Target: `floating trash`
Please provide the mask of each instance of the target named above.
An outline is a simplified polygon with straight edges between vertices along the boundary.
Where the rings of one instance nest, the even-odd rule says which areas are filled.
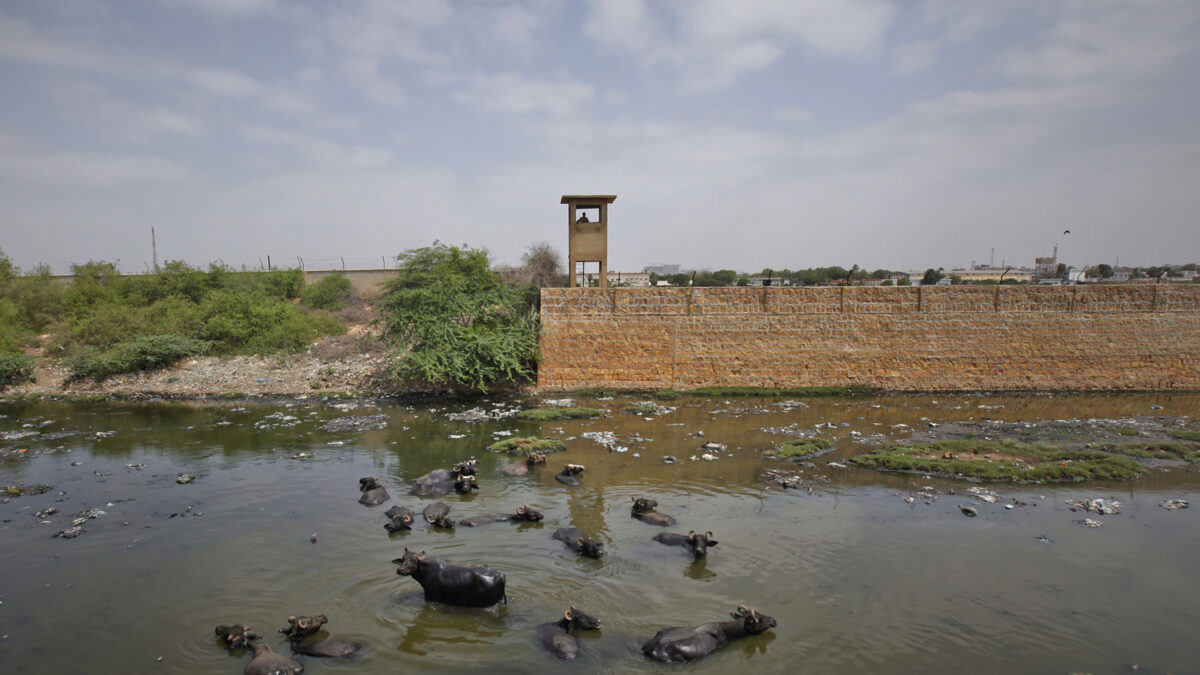
[[[1176,498],[1165,500],[1159,503],[1159,506],[1165,509],[1172,510],[1188,508],[1190,504],[1188,500]]]

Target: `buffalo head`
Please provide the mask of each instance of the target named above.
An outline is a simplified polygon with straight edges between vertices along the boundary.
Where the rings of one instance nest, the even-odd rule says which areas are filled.
[[[397,574],[403,576],[409,576],[416,572],[419,568],[421,563],[425,560],[426,555],[424,551],[418,553],[411,551],[406,547],[401,558],[393,559],[392,563],[397,565]]]
[[[712,538],[712,531],[702,534],[698,534],[693,531],[688,532],[686,547],[693,552],[694,556],[699,557],[706,555],[708,547],[716,546],[719,542]]]
[[[583,537],[576,540],[575,545],[576,550],[581,554],[587,557],[598,559],[603,556],[603,544],[589,537]]]
[[[633,497],[633,503],[632,512],[636,514],[647,513],[655,510],[657,503],[654,499],[639,497]]]
[[[215,634],[230,648],[234,648],[248,645],[251,640],[256,640],[261,638],[261,636],[251,631],[251,626],[236,625],[218,625],[215,629]]]
[[[360,491],[365,492],[369,490],[380,488],[382,487],[375,477],[364,477],[360,479]]]
[[[584,471],[585,467],[583,465],[567,463],[560,473],[564,476],[574,476]]]
[[[457,478],[454,483],[454,489],[459,494],[469,494],[472,490],[476,490],[480,489],[477,483],[474,475],[462,475]]]
[[[297,641],[302,640],[319,632],[328,619],[325,615],[316,615],[312,616],[289,616],[287,619],[289,626],[279,630],[280,633],[287,635],[290,640]]]
[[[528,466],[532,466],[546,463],[546,458],[545,454],[537,452],[531,452],[526,458],[526,462]]]
[[[453,473],[459,476],[475,476],[478,472],[478,463],[476,459],[471,458],[469,459],[455,464],[452,470]]]
[[[573,628],[581,630],[597,630],[602,627],[602,623],[600,619],[589,615],[578,609],[572,606],[564,614],[564,618],[568,625],[568,629]]]
[[[730,615],[736,620],[741,620],[745,631],[747,635],[756,635],[776,626],[776,621],[774,618],[758,612],[745,606],[738,606],[737,610]]]
[[[542,513],[525,505],[518,506],[513,517],[514,520],[537,522],[543,520],[544,517]]]

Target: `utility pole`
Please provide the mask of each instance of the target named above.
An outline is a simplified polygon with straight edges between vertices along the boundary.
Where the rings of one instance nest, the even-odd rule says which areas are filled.
[[[151,228],[152,242],[152,255],[154,271],[156,274],[159,270],[157,259],[155,232],[153,225]]]

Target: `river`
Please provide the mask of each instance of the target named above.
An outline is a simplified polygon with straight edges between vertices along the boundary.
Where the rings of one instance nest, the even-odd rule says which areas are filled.
[[[741,604],[776,618],[778,626],[681,668],[696,672],[911,673],[1141,673],[1197,672],[1194,627],[1200,625],[1199,508],[1161,509],[1164,499],[1200,497],[1197,465],[1151,466],[1137,481],[1046,485],[986,484],[1000,496],[993,504],[968,493],[965,481],[877,473],[845,461],[879,443],[957,426],[1128,435],[1157,424],[1196,430],[1200,395],[923,395],[852,398],[681,398],[637,415],[626,411],[640,396],[575,400],[610,412],[597,420],[521,422],[508,414],[547,401],[509,398],[415,404],[384,400],[291,400],[211,402],[9,402],[0,404],[0,484],[26,489],[0,505],[0,662],[4,673],[241,673],[250,655],[220,646],[212,631],[217,624],[248,623],[277,651],[288,651],[281,629],[290,615],[326,614],[328,636],[365,645],[350,662],[299,656],[306,673],[456,672],[521,673],[553,668],[602,673],[678,671],[645,659],[639,646],[660,628],[723,620]],[[471,456],[479,458],[479,492],[443,497],[457,518],[529,505],[545,513],[544,522],[433,530],[421,523],[408,533],[388,534],[383,511],[396,503],[419,509],[431,501],[405,494],[413,478]],[[426,603],[415,580],[397,575],[392,562],[406,547],[435,557],[490,565],[507,575],[508,603],[482,610]],[[581,633],[582,658],[562,664],[543,651],[533,632],[572,605],[604,620],[599,633]],[[711,531],[719,543],[698,563],[684,550],[651,540],[661,529],[629,517],[633,497],[648,496],[680,522],[671,531]],[[559,438],[568,448],[525,477],[498,473],[512,458],[485,449],[509,435]],[[814,429],[837,442],[832,451],[803,464],[764,458],[761,452]],[[550,535],[571,524],[605,544],[603,560],[582,559]],[[358,478],[376,476],[392,496],[382,507],[359,505]],[[1097,497],[1122,503],[1119,515],[1075,512],[1066,501]],[[324,431],[321,425],[347,417],[381,416],[372,430]],[[580,487],[564,487],[553,476],[567,461],[586,465]],[[797,476],[798,489],[783,489],[768,471]],[[75,538],[55,537],[79,517],[87,518]]]

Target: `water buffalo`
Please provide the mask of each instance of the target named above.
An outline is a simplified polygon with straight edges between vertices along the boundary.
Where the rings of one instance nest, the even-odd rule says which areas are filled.
[[[447,516],[450,508],[447,504],[439,501],[429,505],[423,510],[423,515],[426,522],[436,528],[451,529],[455,528],[455,521]]]
[[[545,624],[538,627],[537,634],[542,645],[555,656],[565,660],[577,658],[582,650],[578,638],[571,634],[571,630],[599,630],[602,626],[600,620],[585,613],[571,606],[559,621]]]
[[[582,483],[576,476],[586,469],[583,465],[573,464],[566,464],[562,471],[554,477],[560,483],[569,486],[577,486]]]
[[[218,625],[215,629],[215,633],[227,647],[232,649],[242,646],[248,646],[252,640],[256,640],[262,638],[258,634],[251,632],[251,627],[238,624],[232,625]]]
[[[362,648],[361,643],[353,643],[336,640],[326,640],[306,645],[293,642],[291,646],[293,652],[309,656],[339,659],[348,658],[358,653]]]
[[[457,524],[466,527],[473,527],[503,521],[508,521],[513,519],[511,514],[494,513],[488,514],[473,516],[459,520]]]
[[[524,505],[517,508],[515,513],[507,514],[495,513],[469,517],[458,521],[458,525],[469,527],[477,526],[502,521],[522,521],[537,522],[543,519],[543,514]]]
[[[292,641],[299,641],[308,638],[320,631],[323,625],[328,622],[328,618],[324,615],[316,615],[312,616],[289,616],[287,619],[289,626],[279,630],[279,632],[285,635]]]
[[[634,497],[631,512],[631,516],[649,524],[667,526],[676,524],[676,520],[672,517],[668,515],[656,512],[657,503],[654,499],[638,497]]]
[[[512,519],[517,521],[538,522],[543,520],[544,516],[542,513],[526,505],[522,505],[516,509]]]
[[[397,575],[413,577],[422,586],[426,600],[468,607],[487,607],[506,600],[505,591],[505,576],[491,567],[463,564],[437,559],[427,559],[424,551],[417,553],[405,548],[403,556],[392,561],[397,566]]]
[[[708,547],[718,546],[718,541],[712,538],[712,531],[704,534],[698,534],[691,530],[687,535],[665,532],[655,535],[653,539],[667,545],[683,547],[692,553],[695,558],[705,557]]]
[[[736,612],[730,613],[734,620],[712,622],[689,628],[681,627],[671,627],[659,631],[642,646],[642,650],[648,657],[664,662],[684,662],[699,659],[724,646],[731,641],[745,636],[756,635],[776,626],[775,619],[743,606],[739,606]]]
[[[603,545],[585,534],[577,528],[571,527],[567,528],[559,528],[553,533],[552,538],[562,541],[567,546],[583,556],[599,559],[603,556]]]
[[[502,474],[512,476],[522,476],[527,474],[532,467],[546,462],[546,458],[543,453],[532,452],[523,459],[518,460],[501,468],[500,470]]]
[[[388,501],[390,497],[385,488],[380,485],[374,477],[365,477],[360,479],[360,489],[362,493],[359,500],[360,503],[366,505],[378,505]]]
[[[416,479],[410,494],[418,496],[443,496],[453,491],[459,494],[466,494],[479,489],[475,476],[477,472],[475,459],[455,465],[452,469],[440,469],[432,471]]]
[[[414,512],[410,508],[399,506],[393,506],[384,514],[390,521],[383,526],[390,532],[396,532],[410,529],[415,516]]]
[[[289,657],[275,652],[265,643],[259,642],[252,645],[254,656],[244,669],[245,675],[295,675],[302,672],[303,666]]]

